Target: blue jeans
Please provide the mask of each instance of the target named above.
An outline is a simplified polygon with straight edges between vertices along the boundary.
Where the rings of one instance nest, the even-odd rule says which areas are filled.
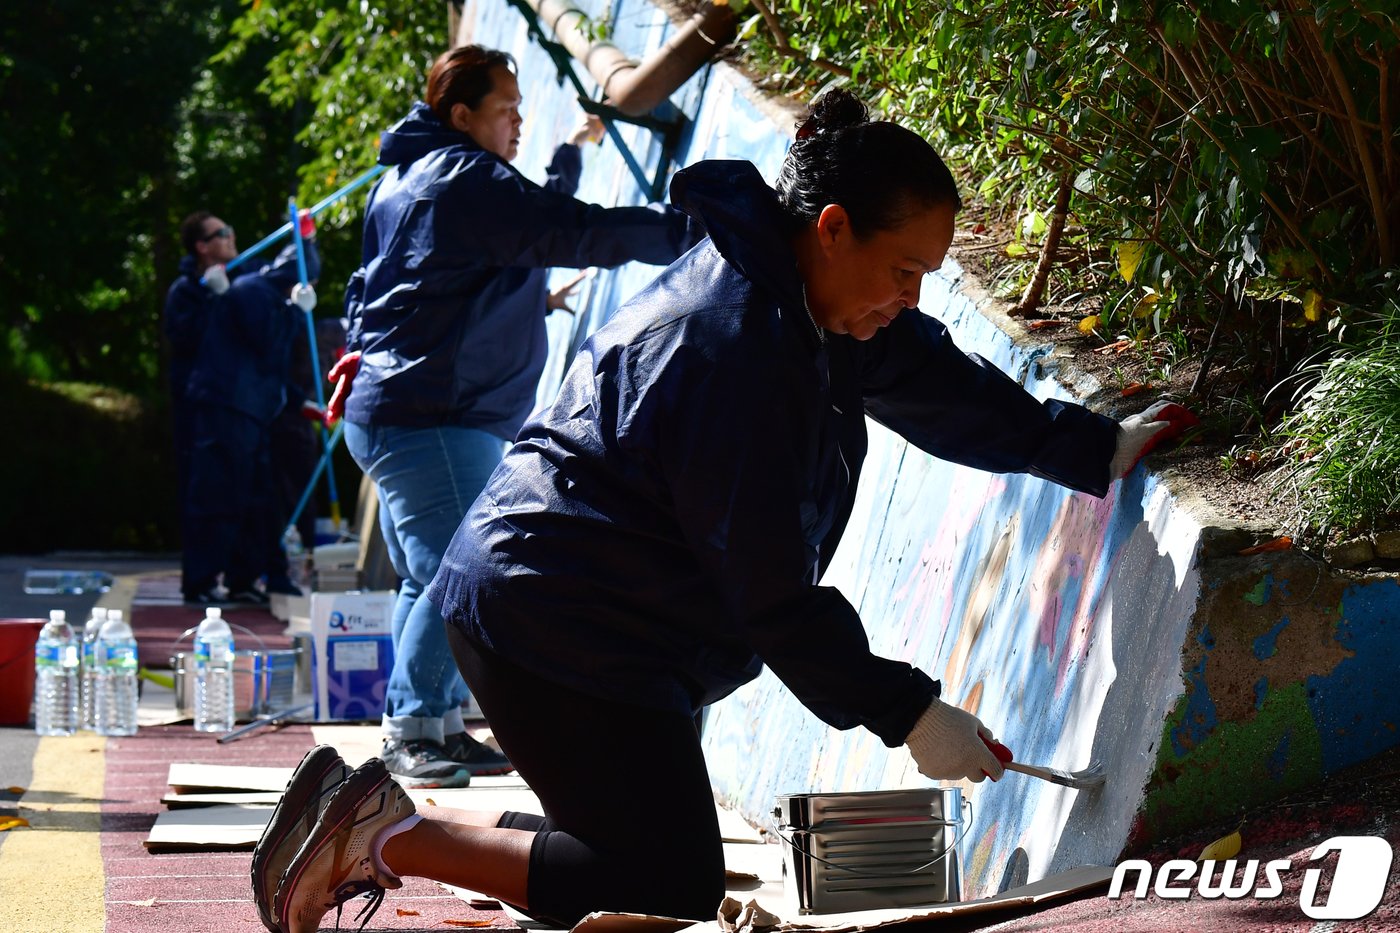
[[[413,428],[345,423],[344,439],[355,462],[377,483],[381,529],[394,569],[402,581],[393,616],[394,666],[387,689],[383,728],[386,738],[403,740],[421,738],[442,742],[444,735],[464,731],[460,707],[469,694],[449,649],[443,617],[427,598],[421,598],[464,516],[503,456],[505,445],[501,439],[480,430],[458,427]]]

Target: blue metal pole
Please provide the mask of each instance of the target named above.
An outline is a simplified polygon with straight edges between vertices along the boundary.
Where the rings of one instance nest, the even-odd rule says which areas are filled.
[[[386,170],[387,166],[377,165],[313,206],[310,211],[313,216],[318,214],[342,198],[357,190],[376,178]],[[295,223],[294,221],[284,225],[241,253],[226,265],[226,270],[230,271],[247,260],[290,233]]]
[[[314,471],[297,505],[292,513],[288,522],[288,527],[294,527],[309,501],[315,487],[330,461],[334,448],[340,440],[343,433],[343,421],[337,423],[326,442],[325,450]]]
[[[308,337],[308,349],[318,407],[324,410],[325,402],[314,321],[313,312],[309,309],[304,312]],[[304,240],[302,236],[295,198],[289,196],[288,207],[300,282],[303,286],[308,284]],[[335,523],[338,532],[341,518],[337,487],[332,469],[326,472],[328,496],[332,519]],[[325,455],[329,456],[332,449],[330,439],[324,435],[322,427],[318,425],[316,429],[318,437],[325,437]]]

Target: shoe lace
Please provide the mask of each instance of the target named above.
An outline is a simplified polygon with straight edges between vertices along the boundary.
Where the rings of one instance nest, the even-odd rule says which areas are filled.
[[[384,888],[372,881],[362,880],[344,888],[337,894],[336,909],[336,930],[340,928],[344,903],[361,894],[367,895],[365,902],[357,914],[352,918],[352,922],[360,921],[358,929],[362,930],[377,911],[385,898],[386,893]]]

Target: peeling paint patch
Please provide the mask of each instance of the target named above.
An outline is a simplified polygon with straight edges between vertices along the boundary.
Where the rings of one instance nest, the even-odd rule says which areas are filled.
[[[1254,640],[1253,645],[1254,657],[1261,661],[1266,660],[1274,655],[1277,651],[1277,638],[1282,631],[1290,622],[1289,616],[1284,616],[1280,621],[1265,633]]]
[[[1161,838],[1187,828],[1232,819],[1261,800],[1274,799],[1315,783],[1323,774],[1323,737],[1315,727],[1304,685],[1297,682],[1270,692],[1263,707],[1250,723],[1224,721],[1185,756],[1167,742],[1159,752],[1157,768],[1148,785],[1144,805],[1144,830],[1148,838]],[[1190,710],[1190,698],[1184,698],[1167,722],[1169,733],[1180,729]]]
[[[1272,590],[1272,575],[1265,574],[1254,588],[1243,595],[1244,600],[1256,606],[1262,606],[1269,602]]]
[[[1269,757],[1266,763],[1266,770],[1271,780],[1276,781],[1282,780],[1287,769],[1289,748],[1291,743],[1292,730],[1290,729],[1284,733],[1274,751]]]
[[[1218,723],[1217,709],[1205,679],[1206,658],[1202,658],[1197,667],[1188,674],[1189,683],[1186,693],[1186,704],[1183,716],[1177,726],[1170,730],[1170,743],[1174,754],[1178,757],[1183,757],[1208,739]]]

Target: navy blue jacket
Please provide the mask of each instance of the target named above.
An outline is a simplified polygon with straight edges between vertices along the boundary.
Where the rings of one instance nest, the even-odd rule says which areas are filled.
[[[582,160],[576,146],[564,145],[555,153],[549,186],[536,186],[499,157],[478,147],[468,136],[442,124],[427,105],[419,101],[409,115],[382,136],[379,161],[390,166],[372,194],[365,221],[362,264],[347,286],[348,349],[363,351],[360,367],[347,403],[346,418],[354,423],[422,427],[457,424],[512,438],[532,408],[548,349],[545,323],[547,267],[614,266],[633,260],[657,264],[670,263],[699,238],[683,214],[663,207],[604,208],[574,200]]]
[[[794,227],[782,215],[774,193],[748,162],[703,162],[679,172],[671,186],[673,202],[699,219],[712,237],[673,265],[590,338],[570,368],[554,406],[526,424],[450,545],[428,594],[447,619],[500,654],[535,673],[587,693],[686,712],[722,697],[769,665],[811,711],[838,729],[864,724],[891,747],[900,744],[939,687],[922,670],[872,654],[858,613],[837,589],[816,585],[845,529],[867,445],[866,414],[935,456],[991,471],[1032,473],[1099,496],[1106,492],[1117,424],[1075,404],[1039,402],[997,368],[958,350],[939,321],[909,310],[866,342],[834,334],[823,344],[807,314],[791,242]]]
[[[206,324],[186,388],[188,400],[232,409],[268,425],[288,403],[289,398],[299,403],[302,397],[292,381],[291,354],[297,332],[306,328],[304,312],[287,301],[289,292],[299,279],[293,246],[287,246],[272,263],[253,274],[245,274],[233,280],[228,291],[207,308]],[[305,241],[308,278],[319,277],[319,256],[313,241]]]
[[[163,326],[170,350],[169,375],[172,395],[177,405],[183,400],[192,367],[199,348],[209,311],[217,297],[201,283],[196,257],[187,254],[179,261],[179,275],[169,287],[165,303]]]

